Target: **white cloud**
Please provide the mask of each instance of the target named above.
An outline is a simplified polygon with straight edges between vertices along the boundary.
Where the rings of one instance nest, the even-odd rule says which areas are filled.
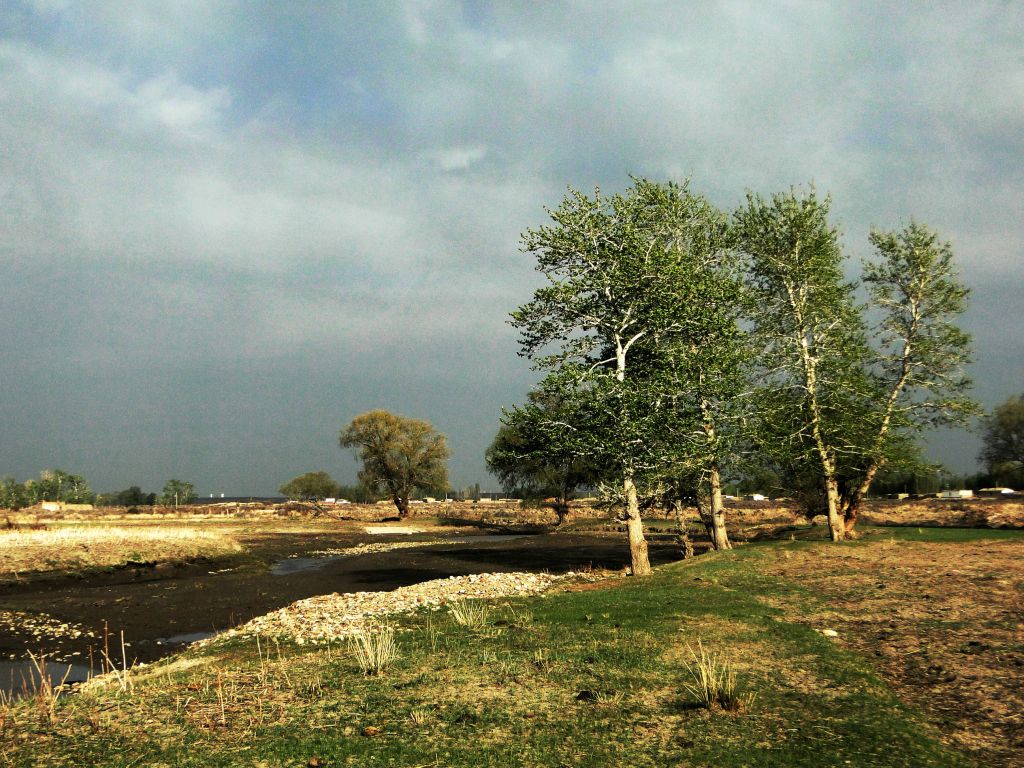
[[[481,145],[463,146],[444,149],[430,153],[438,167],[445,171],[464,170],[484,158],[487,152],[486,146]]]

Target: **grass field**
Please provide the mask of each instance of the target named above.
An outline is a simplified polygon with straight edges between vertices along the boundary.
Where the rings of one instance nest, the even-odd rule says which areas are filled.
[[[537,598],[494,603],[481,621],[460,623],[451,612],[411,615],[395,619],[397,657],[379,676],[364,675],[353,648],[345,644],[314,648],[243,639],[216,644],[67,696],[52,709],[43,701],[22,701],[0,709],[0,766],[329,766],[340,765],[423,766],[978,766],[1023,764],[1018,704],[1022,680],[1021,590],[1024,585],[1024,537],[1018,532],[899,529],[838,547],[822,542],[789,541],[758,544],[665,567],[646,580],[621,580]],[[700,642],[731,664],[744,705],[737,711],[702,708],[688,689],[690,652]]]

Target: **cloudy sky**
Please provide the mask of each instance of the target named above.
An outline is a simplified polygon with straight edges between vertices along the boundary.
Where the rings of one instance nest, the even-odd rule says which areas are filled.
[[[571,186],[621,190],[631,173],[658,179],[692,177],[694,187],[725,207],[735,206],[747,188],[764,194],[809,181],[832,194],[853,264],[864,256],[870,226],[897,227],[916,216],[952,240],[974,300],[964,323],[975,335],[977,395],[987,408],[1024,389],[1024,344],[1020,262],[1024,235],[1024,5],[1016,3],[578,2],[556,3],[121,1],[6,0],[0,10],[0,473],[23,479],[53,465],[84,474],[98,490],[159,487],[172,475],[193,481],[201,493],[268,494],[296,473],[325,468],[341,480],[354,477],[354,460],[336,446],[338,430],[357,413],[377,406],[428,419],[450,437],[452,483],[490,485],[482,457],[504,407],[521,401],[534,377],[506,317],[540,283],[517,240]],[[978,438],[959,432],[931,440],[931,455],[960,471],[973,469]]]

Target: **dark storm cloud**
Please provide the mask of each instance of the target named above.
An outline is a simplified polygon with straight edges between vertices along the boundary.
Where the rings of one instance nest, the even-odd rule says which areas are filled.
[[[1019,390],[1024,356],[1017,271],[1024,227],[1019,217],[1024,141],[1022,11],[1012,5],[975,3],[895,11],[889,4],[643,4],[545,3],[513,10],[508,4],[424,2],[306,6],[193,1],[172,4],[39,1],[0,9],[0,281],[2,378],[0,471],[23,478],[54,464],[85,473],[100,488],[161,485],[170,474],[187,476],[206,492],[265,493],[302,470],[325,468],[344,476],[352,463],[336,446],[337,429],[359,411],[379,406],[430,419],[452,438],[455,483],[487,482],[481,458],[502,406],[521,400],[532,377],[504,320],[537,283],[528,259],[517,253],[518,234],[558,201],[566,184],[621,189],[629,172],[659,178],[688,176],[723,206],[735,205],[746,187],[765,193],[809,180],[832,192],[850,253],[861,258],[870,226],[895,227],[914,215],[952,239],[976,300],[965,322],[976,335],[978,393],[989,406]],[[977,443],[960,434],[935,447],[935,455],[958,469],[970,468]]]

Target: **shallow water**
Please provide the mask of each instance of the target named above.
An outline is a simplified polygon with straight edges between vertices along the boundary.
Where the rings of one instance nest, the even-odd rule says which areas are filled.
[[[332,554],[334,555],[292,557],[277,561],[270,569],[272,574],[276,576],[286,576],[292,574],[318,570],[326,567],[340,560],[355,556],[351,554]],[[515,540],[529,537],[529,534],[485,534],[481,535],[447,538],[442,540],[426,541],[422,542],[422,547],[436,547],[446,545],[457,545],[500,542]],[[361,554],[380,554],[369,552]]]
[[[190,644],[213,636],[215,633],[211,631],[194,632],[179,634],[167,637],[157,638],[154,642],[159,645],[181,645]]]
[[[35,664],[29,659],[0,661],[0,692],[5,697],[16,697],[30,694],[39,689],[41,678]],[[56,663],[51,661],[46,663],[45,668],[46,676],[54,687],[62,684],[79,683],[88,680],[91,675],[89,667],[79,664]]]

